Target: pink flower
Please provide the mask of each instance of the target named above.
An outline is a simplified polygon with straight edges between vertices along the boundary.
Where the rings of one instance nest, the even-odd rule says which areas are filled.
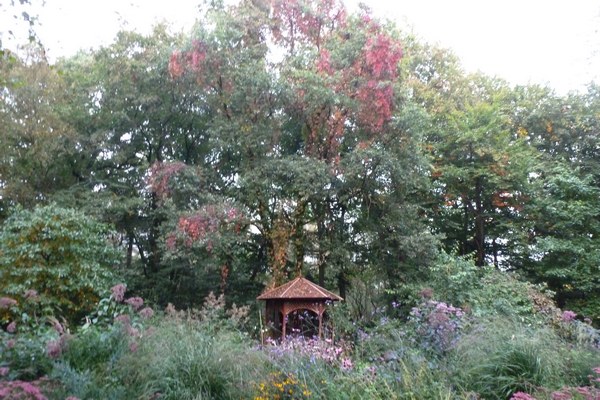
[[[351,359],[349,358],[343,358],[341,362],[341,368],[344,370],[350,370],[353,368],[353,364]]]
[[[46,348],[46,353],[50,358],[55,359],[59,357],[62,353],[62,349],[60,341],[56,340],[52,340],[47,343]]]
[[[428,287],[423,289],[418,294],[424,299],[431,299],[433,296],[433,289]]]
[[[572,396],[566,389],[562,389],[564,390],[553,392],[551,395],[552,400],[572,400]]]
[[[8,325],[6,329],[8,333],[15,333],[17,329],[16,322],[14,321]]]
[[[522,392],[515,392],[512,396],[510,400],[535,400],[535,398],[526,393]]]
[[[577,315],[575,312],[569,310],[565,310],[562,314],[562,320],[565,322],[570,322],[574,320]]]
[[[6,344],[7,349],[11,349],[16,345],[16,341],[13,339],[11,339],[7,341]]]
[[[53,329],[58,333],[61,335],[64,333],[64,329],[60,322],[58,320],[54,319],[52,322]]]
[[[134,337],[138,336],[140,332],[139,331],[138,329],[133,327],[130,325],[129,325],[125,327],[127,334]]]
[[[26,291],[25,290],[24,297],[25,299],[32,300],[37,300],[38,296],[38,292],[36,290],[30,289]]]
[[[5,376],[7,376],[9,372],[9,368],[7,367],[0,367],[0,377]]]
[[[130,323],[130,316],[125,314],[122,314],[115,317],[115,321],[124,325],[129,325]]]
[[[11,298],[7,297],[1,297],[0,300],[0,309],[7,309],[17,305],[17,301]]]
[[[133,297],[126,300],[125,299],[125,303],[131,305],[134,309],[135,310],[139,310],[137,309],[141,308],[144,303],[143,299],[140,297]]]
[[[117,302],[123,302],[126,290],[126,285],[124,284],[117,284],[111,288],[112,296],[113,299]]]
[[[137,342],[132,342],[129,344],[129,348],[131,352],[136,352],[138,348],[138,346]]]
[[[145,307],[145,308],[139,311],[140,316],[141,316],[148,319],[152,317],[154,314],[153,309],[149,307]]]

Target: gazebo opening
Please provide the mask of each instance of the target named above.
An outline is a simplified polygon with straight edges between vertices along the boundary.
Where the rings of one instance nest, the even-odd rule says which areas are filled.
[[[315,336],[322,337],[324,333],[324,317],[327,306],[333,302],[343,300],[341,297],[329,291],[302,277],[299,277],[289,282],[263,293],[256,299],[266,301],[265,326],[269,328],[269,337],[285,339],[286,335],[300,335],[310,337]]]
[[[287,321],[286,332],[287,332],[293,335],[298,335],[306,337],[314,337],[319,336],[319,315],[313,311],[306,309],[300,309],[292,312],[288,315]]]

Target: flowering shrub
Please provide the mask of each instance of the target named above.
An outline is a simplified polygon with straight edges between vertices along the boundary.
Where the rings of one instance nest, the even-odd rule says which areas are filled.
[[[437,353],[442,354],[451,348],[459,337],[460,330],[463,326],[465,313],[462,309],[445,303],[432,300],[428,300],[418,307],[414,307],[410,313],[409,322],[412,326],[416,335],[416,340],[427,350],[431,350]]]
[[[577,315],[575,312],[569,310],[565,310],[562,314],[562,321],[567,323],[572,321],[575,320],[575,319]]]
[[[47,400],[47,398],[41,391],[39,385],[40,381],[28,382],[18,380],[14,381],[0,381],[0,399],[23,400]]]
[[[305,383],[301,383],[296,376],[290,373],[284,374],[279,372],[275,372],[270,374],[267,380],[257,385],[258,394],[254,398],[254,400],[278,400],[307,399],[311,397],[311,393]]]
[[[177,310],[173,304],[169,303],[165,310],[167,317],[177,322],[193,322],[201,325],[206,329],[218,329],[228,327],[238,329],[248,323],[250,306],[242,306],[238,307],[234,302],[228,310],[226,307],[225,296],[222,294],[217,296],[211,291],[208,296],[204,300],[203,307],[199,309]]]
[[[551,397],[552,400],[596,400],[600,399],[600,366],[592,369],[594,374],[589,376],[589,386],[565,387],[560,390],[552,392]]]

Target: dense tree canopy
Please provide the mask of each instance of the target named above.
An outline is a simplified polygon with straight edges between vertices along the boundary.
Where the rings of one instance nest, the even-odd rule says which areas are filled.
[[[502,80],[465,73],[451,52],[421,42],[390,23],[374,19],[366,8],[352,15],[336,0],[243,0],[230,7],[217,0],[204,4],[195,29],[187,35],[173,34],[163,25],[148,35],[122,31],[111,45],[50,64],[35,46],[21,59],[1,54],[0,136],[0,218],[15,222],[24,211],[9,217],[12,206],[28,209],[51,202],[76,209],[113,226],[130,286],[154,301],[185,306],[197,304],[212,289],[246,302],[265,288],[301,273],[338,290],[344,298],[361,288],[378,288],[402,303],[410,287],[434,272],[440,250],[472,258],[478,266],[492,265],[500,271],[516,271],[532,281],[547,284],[562,303],[591,318],[600,318],[600,258],[598,194],[600,189],[599,144],[600,90],[592,84],[586,93],[557,96],[551,89],[534,86],[512,87]]]

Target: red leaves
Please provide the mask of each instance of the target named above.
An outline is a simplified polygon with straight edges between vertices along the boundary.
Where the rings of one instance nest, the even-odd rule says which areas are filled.
[[[360,102],[360,106],[357,112],[357,116],[360,123],[369,131],[376,133],[381,131],[385,123],[391,119],[393,107],[393,89],[391,84],[380,83],[374,80],[370,80],[364,85],[358,88],[356,92],[356,97]]]
[[[176,174],[188,166],[181,162],[162,163],[164,162],[155,162],[149,170],[149,175],[147,179],[150,191],[155,194],[156,194],[159,199],[165,199],[169,194],[169,180]]]
[[[179,51],[175,51],[171,54],[170,58],[168,68],[171,77],[176,78],[180,77],[183,74],[184,70],[180,58],[181,60],[181,55]]]
[[[397,65],[402,56],[402,51],[399,43],[395,42],[388,36],[379,33],[374,37],[370,37],[367,41],[363,50],[364,54],[364,62],[369,71],[370,76],[377,80],[394,80],[397,76]]]
[[[221,207],[211,205],[203,207],[195,213],[180,217],[176,232],[167,237],[167,247],[171,250],[175,249],[178,239],[182,239],[183,243],[186,247],[190,247],[196,243],[200,243],[206,247],[209,252],[212,251],[213,242],[223,231],[227,230],[235,233],[239,233],[244,220],[244,215],[239,209],[229,206]]]
[[[190,50],[184,52],[176,51],[173,52],[170,57],[168,69],[172,78],[180,78],[187,70],[199,73],[205,68],[204,64],[206,60],[207,52],[206,45],[202,42],[198,40],[194,41]]]
[[[331,161],[339,158],[338,149],[343,140],[346,126],[359,126],[372,138],[383,130],[386,123],[391,120],[394,106],[394,93],[393,86],[398,76],[398,63],[402,56],[402,50],[399,42],[385,33],[380,25],[367,15],[356,21],[354,26],[350,23],[345,26],[346,33],[330,37],[325,47],[320,49],[314,65],[316,72],[323,80],[323,88],[330,91],[332,99],[336,97],[343,100],[330,104],[332,100],[320,96],[326,100],[320,108],[318,104],[306,104],[306,98],[316,98],[305,94],[310,90],[315,90],[310,86],[306,87],[303,81],[297,82],[296,90],[299,107],[309,114],[305,117],[309,133],[306,143],[306,150],[310,155]]]
[[[275,20],[272,31],[276,44],[288,46],[293,53],[297,43],[308,43],[320,47],[324,38],[334,29],[344,24],[346,19],[346,11],[342,3],[337,0],[273,0],[272,4],[273,8],[273,19]]]
[[[386,122],[390,120],[392,115],[394,98],[393,83],[397,78],[397,66],[402,56],[402,51],[399,42],[381,32],[381,27],[370,20],[363,20],[372,36],[367,39],[362,50],[362,56],[358,57],[353,67],[353,72],[360,82],[352,95],[360,101],[357,116],[358,121],[368,130],[374,133],[380,132]]]
[[[320,52],[316,65],[317,70],[319,73],[323,73],[329,75],[333,74],[333,69],[331,65],[330,57],[330,53],[328,50],[324,49]]]

